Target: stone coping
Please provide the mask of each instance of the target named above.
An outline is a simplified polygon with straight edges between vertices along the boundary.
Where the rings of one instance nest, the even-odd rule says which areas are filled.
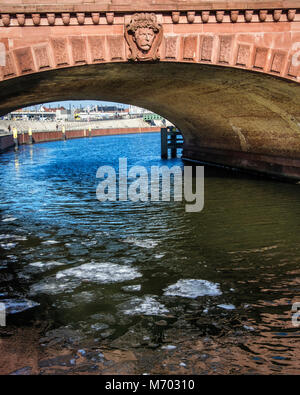
[[[100,0],[31,0],[0,0],[0,13],[29,13],[36,12],[40,13],[55,12],[116,12],[116,13],[149,11],[155,12],[186,11],[218,10],[266,10],[300,8],[299,0],[275,0],[271,1],[265,0],[254,0],[250,1],[232,0],[204,1],[194,0],[185,1],[163,0],[155,0],[151,1],[145,0]]]

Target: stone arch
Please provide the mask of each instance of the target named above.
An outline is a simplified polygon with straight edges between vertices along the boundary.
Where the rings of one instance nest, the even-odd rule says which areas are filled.
[[[190,159],[200,160],[300,179],[300,111],[299,107],[300,57],[300,11],[295,0],[289,1],[288,9],[285,1],[276,2],[266,1],[266,9],[259,9],[256,1],[249,1],[244,8],[235,0],[225,5],[211,1],[201,4],[173,1],[154,5],[149,3],[126,0],[105,3],[96,1],[91,6],[79,1],[52,5],[32,4],[26,0],[17,6],[4,5],[1,10],[0,31],[0,45],[6,49],[6,64],[0,67],[0,115],[22,106],[44,102],[68,99],[97,99],[123,102],[147,108],[168,118],[181,128],[185,137],[184,156]],[[129,46],[125,39],[126,27],[135,12],[154,12],[163,31],[158,50],[160,60],[141,62],[131,62]]]
[[[52,69],[42,72],[33,73],[1,81],[0,110],[2,114],[19,107],[52,101],[59,101],[73,99],[105,100],[127,103],[147,108],[167,118],[181,129],[185,137],[184,156],[189,159],[204,161],[299,179],[300,173],[300,91],[297,83],[272,76],[239,69],[208,65],[170,62],[138,63],[111,62],[100,64],[89,64]]]
[[[238,68],[260,73],[269,74],[300,83],[300,32],[295,34],[278,32],[266,33],[241,33],[237,34],[227,33],[210,33],[203,33],[183,34],[165,33],[160,50],[160,62],[168,62],[205,64],[223,67]],[[0,82],[9,79],[33,73],[37,73],[60,68],[91,64],[127,62],[129,55],[129,49],[124,38],[124,34],[78,34],[55,35],[45,38],[38,39],[32,44],[32,40],[18,45],[14,49],[10,49],[7,42],[5,66],[0,66]]]

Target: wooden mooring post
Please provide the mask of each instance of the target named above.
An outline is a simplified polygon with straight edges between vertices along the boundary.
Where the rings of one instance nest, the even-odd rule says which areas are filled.
[[[162,128],[161,131],[161,158],[163,159],[167,159],[168,157],[168,150],[170,147],[171,153],[171,158],[176,158],[177,156],[177,150],[182,148],[183,146],[183,140],[181,132],[176,128],[174,127],[170,127],[166,128]]]

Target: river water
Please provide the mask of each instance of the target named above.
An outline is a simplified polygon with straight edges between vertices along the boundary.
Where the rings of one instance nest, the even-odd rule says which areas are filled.
[[[99,166],[108,165],[117,169],[119,157],[128,158],[128,166],[141,165],[145,167],[183,165],[180,159],[160,160],[160,134],[152,133],[69,140],[21,147],[19,152],[6,152],[0,158],[1,207],[0,238],[0,302],[4,302],[8,313],[7,323],[21,325],[25,320],[40,319],[51,323],[52,332],[66,328],[84,337],[119,345],[171,348],[177,334],[184,333],[204,339],[234,337],[236,346],[244,357],[231,355],[237,366],[243,363],[246,370],[281,373],[299,372],[299,341],[300,329],[292,323],[292,305],[300,300],[300,249],[299,245],[300,223],[299,185],[251,177],[219,169],[205,168],[205,207],[200,213],[185,213],[185,202],[99,202],[96,197],[96,173]],[[163,336],[172,330],[173,338],[164,347]]]

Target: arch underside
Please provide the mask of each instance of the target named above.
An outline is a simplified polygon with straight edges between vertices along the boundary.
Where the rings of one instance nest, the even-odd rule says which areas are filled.
[[[115,101],[144,107],[165,117],[178,126],[183,133],[185,141],[183,156],[190,159],[215,163],[282,176],[300,179],[300,87],[297,83],[256,72],[210,65],[168,62],[138,63],[112,63],[78,66],[41,72],[1,81],[0,100],[0,113],[4,114],[17,108],[45,102],[80,99]]]

